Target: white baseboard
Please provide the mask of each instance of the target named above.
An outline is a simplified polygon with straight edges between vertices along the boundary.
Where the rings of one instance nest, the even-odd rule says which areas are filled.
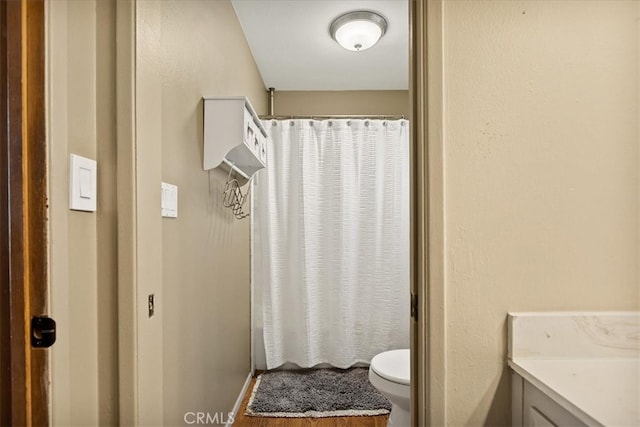
[[[251,371],[248,375],[244,384],[236,401],[232,410],[235,419],[238,412],[241,408],[241,406],[243,399],[246,394],[253,376]],[[230,419],[226,424],[226,427],[231,427],[233,423]]]

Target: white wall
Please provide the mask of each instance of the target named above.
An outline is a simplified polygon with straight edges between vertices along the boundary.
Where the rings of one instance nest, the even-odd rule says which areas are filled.
[[[444,1],[445,212],[447,261],[446,276],[446,400],[449,426],[509,425],[510,387],[506,366],[506,315],[508,311],[582,310],[639,310],[639,114],[639,3],[635,1]]]

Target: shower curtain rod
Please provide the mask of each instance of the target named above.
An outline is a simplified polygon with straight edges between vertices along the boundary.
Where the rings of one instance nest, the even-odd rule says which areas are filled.
[[[405,115],[262,115],[258,117],[263,120],[283,120],[306,119],[328,120],[333,119],[373,119],[394,120],[398,120],[405,119]]]

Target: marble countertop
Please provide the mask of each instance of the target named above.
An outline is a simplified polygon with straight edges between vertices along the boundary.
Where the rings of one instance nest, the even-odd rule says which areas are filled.
[[[640,426],[640,312],[574,312],[560,313],[513,313],[509,315],[509,366],[517,373],[550,397],[573,415],[588,425],[605,426]]]
[[[509,362],[509,366],[525,379],[549,396],[573,415],[588,425],[617,426],[640,426],[640,362],[636,359],[547,359],[523,359]]]

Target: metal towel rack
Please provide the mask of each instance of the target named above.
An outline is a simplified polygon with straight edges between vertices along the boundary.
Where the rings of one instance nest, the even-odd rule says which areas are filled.
[[[249,216],[250,213],[244,211],[244,205],[249,197],[251,186],[252,177],[249,179],[247,192],[243,194],[242,189],[237,179],[232,177],[233,167],[230,167],[229,173],[223,194],[223,206],[231,209],[232,212],[236,219],[243,219]]]

